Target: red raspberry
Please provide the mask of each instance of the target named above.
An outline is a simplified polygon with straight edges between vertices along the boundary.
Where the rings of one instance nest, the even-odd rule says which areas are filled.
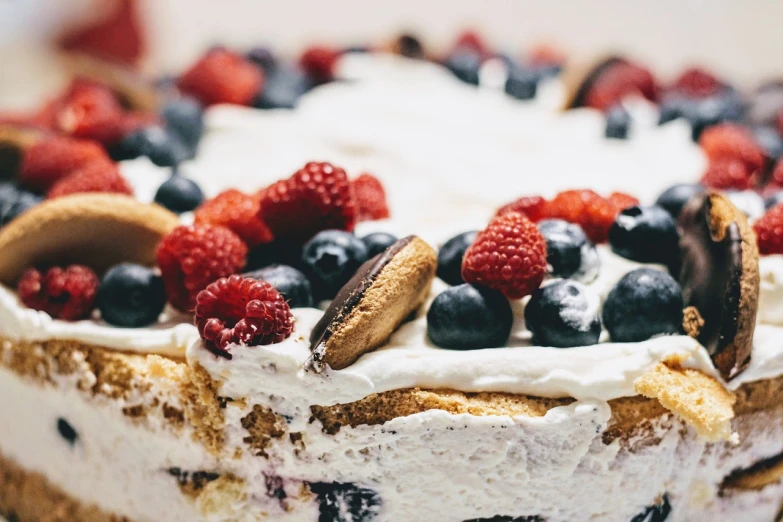
[[[591,190],[569,190],[558,194],[547,206],[548,217],[561,219],[580,225],[588,237],[595,243],[601,243],[607,240],[609,230],[619,210],[615,204]]]
[[[365,221],[377,220],[389,218],[390,214],[386,199],[386,195],[384,187],[378,179],[372,175],[364,173],[351,182],[353,188],[358,209],[358,220]]]
[[[46,194],[47,198],[52,199],[77,193],[87,193],[91,192],[133,195],[132,189],[115,164],[110,161],[94,161],[71,173],[54,183]]]
[[[543,198],[539,196],[525,196],[501,207],[496,212],[496,216],[502,215],[511,212],[518,212],[523,214],[533,222],[537,222],[547,217],[547,206],[548,202]]]
[[[534,223],[522,214],[511,212],[494,218],[485,229],[478,234],[474,242],[465,253],[462,265],[462,276],[467,283],[474,283],[501,291],[510,299],[518,299],[530,294],[539,287],[546,273],[546,242]]]
[[[612,192],[607,199],[616,207],[618,213],[623,210],[627,208],[639,205],[640,201],[636,198],[628,194],[620,192]]]
[[[71,265],[66,268],[56,267],[49,268],[44,274],[33,268],[27,269],[23,274],[18,284],[17,289],[20,300],[30,308],[45,312],[54,318],[72,321],[87,318],[93,309],[99,284],[99,280],[95,273],[88,267],[80,265]]]
[[[122,124],[124,113],[119,101],[108,87],[88,80],[75,80],[61,102],[56,114],[56,125],[59,130],[67,134],[80,138],[91,139],[105,145],[116,143],[123,137],[124,130]]]
[[[546,44],[542,44],[535,47],[528,52],[527,61],[534,66],[550,66],[561,65],[565,63],[566,57],[564,53],[555,47]]]
[[[732,159],[739,160],[745,163],[750,175],[758,174],[765,167],[766,157],[764,150],[756,141],[751,131],[742,125],[729,123],[724,123],[707,128],[701,135],[699,143],[710,161],[725,159]]]
[[[758,220],[754,223],[753,227],[756,234],[759,251],[762,255],[777,254],[783,254],[783,204],[778,204],[769,210]]]
[[[344,170],[328,163],[310,162],[286,180],[278,181],[263,191],[261,202],[261,218],[272,231],[275,237],[305,241],[320,231],[328,229],[336,229],[352,231],[356,222],[357,208],[351,185]]]
[[[480,57],[485,58],[489,57],[492,53],[486,42],[478,32],[471,30],[466,30],[459,35],[454,45],[454,49],[468,49],[477,53]]]
[[[230,229],[236,234],[250,247],[269,242],[273,239],[272,233],[259,217],[260,207],[260,198],[256,195],[248,195],[234,189],[230,189],[205,202],[195,213],[195,224],[204,224],[219,225]]]
[[[289,337],[293,330],[294,319],[288,304],[280,293],[267,282],[235,275],[214,281],[197,295],[195,311],[195,322],[206,347],[216,355],[231,359],[232,355],[228,350],[228,345],[235,344],[250,346],[276,344]]]
[[[240,55],[225,49],[218,48],[210,51],[197,62],[178,79],[177,83],[179,88],[184,92],[192,95],[197,98],[205,105],[224,103],[243,105],[249,105],[262,88],[264,83],[264,76],[260,69]]]
[[[334,68],[340,53],[332,48],[321,46],[314,46],[305,50],[299,59],[299,65],[309,76],[317,82],[322,83],[331,81],[334,77]]]
[[[771,187],[783,187],[783,159],[777,161],[771,173],[769,181],[766,188]]]
[[[584,102],[586,106],[602,110],[606,110],[628,96],[637,95],[652,101],[658,100],[658,87],[654,78],[649,71],[632,63],[622,61],[611,65],[595,79],[585,95]]]
[[[721,190],[745,190],[751,188],[752,182],[752,172],[749,171],[746,163],[738,159],[726,158],[710,160],[707,170],[700,181],[701,184],[709,188]]]
[[[697,98],[705,98],[713,95],[719,92],[723,87],[722,83],[714,76],[703,69],[697,67],[693,67],[685,70],[674,83],[672,87],[673,89],[690,97]]]
[[[156,253],[157,264],[160,268],[168,301],[180,311],[192,311],[196,304],[196,296],[211,283],[220,278],[229,276],[243,270],[246,261],[247,247],[237,235],[225,227],[209,225],[179,226],[162,239]]]
[[[20,182],[25,188],[37,192],[46,192],[53,184],[64,176],[93,162],[110,162],[109,158],[104,149],[94,142],[62,136],[54,136],[37,142],[26,150],[23,157],[19,175]]]

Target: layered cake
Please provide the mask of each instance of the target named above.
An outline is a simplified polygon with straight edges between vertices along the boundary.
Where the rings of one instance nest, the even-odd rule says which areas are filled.
[[[492,51],[475,34],[466,34],[446,53],[430,52],[410,35],[371,49],[310,48],[296,61],[285,61],[267,50],[212,49],[177,76],[153,83],[94,56],[68,60],[80,73],[65,91],[34,114],[4,116],[0,129],[3,181],[0,193],[0,513],[15,521],[203,521],[435,522],[780,520],[783,501],[783,173],[780,110],[770,84],[751,97],[697,68],[668,84],[622,56],[601,59],[578,74],[555,53],[539,51],[523,61]]]

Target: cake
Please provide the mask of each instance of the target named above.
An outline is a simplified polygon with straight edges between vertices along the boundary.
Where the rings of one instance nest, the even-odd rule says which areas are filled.
[[[410,35],[368,52],[310,48],[291,69],[267,51],[209,50],[193,67],[155,88],[117,66],[83,57],[77,61],[82,78],[34,116],[4,118],[0,133],[5,183],[0,189],[0,401],[0,514],[17,521],[425,521],[435,522],[780,520],[783,503],[783,306],[783,206],[777,206],[781,173],[774,148],[735,111],[739,94],[702,70],[691,70],[665,90],[646,70],[622,57],[603,58],[571,83],[571,64],[523,65],[498,57],[470,34],[440,63]]]

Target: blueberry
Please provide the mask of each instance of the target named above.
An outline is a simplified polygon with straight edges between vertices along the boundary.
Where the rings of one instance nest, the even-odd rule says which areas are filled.
[[[477,52],[470,49],[463,48],[459,48],[446,58],[444,64],[457,78],[466,83],[473,85],[478,85],[479,81],[479,70],[481,66],[481,57]]]
[[[318,522],[372,522],[380,513],[382,505],[382,499],[376,492],[371,489],[348,483],[326,483],[309,483],[310,491],[316,495],[319,506],[319,515]]]
[[[295,108],[301,96],[307,92],[312,86],[312,81],[300,69],[279,66],[267,75],[265,86],[254,101],[252,106],[262,109],[291,109]]]
[[[128,263],[123,263],[112,268],[104,275],[99,287],[97,297],[97,305],[103,320],[112,325],[126,327],[141,327],[155,323],[163,309],[166,301],[162,280],[152,269],[139,265]]]
[[[74,427],[64,418],[61,417],[57,419],[57,430],[60,435],[70,446],[74,446],[78,439],[78,434]]]
[[[192,180],[186,177],[175,174],[159,186],[153,201],[159,204],[175,213],[179,214],[193,210],[199,206],[204,200],[204,195],[199,186]]]
[[[0,185],[0,227],[4,226],[21,214],[42,202],[42,198],[32,193],[19,188],[12,184],[7,182],[2,182]]]
[[[134,132],[122,139],[112,150],[112,157],[117,160],[133,159],[142,156],[148,157],[155,165],[163,167],[175,166],[192,156],[191,152],[179,136],[173,131],[157,126],[152,126]]]
[[[676,223],[670,214],[660,206],[633,206],[623,210],[618,214],[609,231],[608,238],[611,248],[616,254],[631,260],[646,263],[660,263],[668,265],[675,261],[679,256],[679,236],[677,230]]]
[[[716,124],[728,121],[740,121],[743,115],[744,109],[743,101],[739,94],[735,91],[728,89],[723,92],[700,101],[695,108],[695,112],[689,117],[692,127],[692,140],[697,141],[704,130],[709,127]]]
[[[272,265],[261,269],[243,274],[246,278],[247,277],[268,282],[280,292],[288,302],[291,308],[305,308],[313,306],[313,300],[311,286],[310,282],[304,274],[295,268],[285,265]]]
[[[509,64],[508,73],[504,87],[504,91],[509,95],[520,100],[529,100],[535,98],[537,92],[538,84],[541,79],[541,75],[539,71],[533,68],[513,64]]]
[[[177,135],[186,146],[195,151],[204,131],[204,110],[200,103],[194,99],[189,97],[183,97],[168,101],[161,111],[161,115],[166,123],[168,129]]]
[[[549,274],[554,277],[575,279],[581,282],[589,282],[597,277],[600,266],[600,261],[594,245],[587,237],[579,225],[556,219],[541,220],[537,225],[539,232],[544,236],[547,246],[547,260]]]
[[[446,289],[434,299],[427,314],[427,330],[430,340],[439,347],[460,350],[500,347],[506,344],[512,328],[513,316],[509,301],[499,292],[467,284],[463,284]]]
[[[618,104],[609,109],[606,116],[605,137],[616,139],[627,139],[630,126],[631,126],[631,118],[630,114],[625,108]]]
[[[688,120],[689,122],[695,118],[698,110],[699,101],[694,99],[681,96],[668,96],[662,100],[659,106],[659,125],[681,118]]]
[[[452,286],[464,283],[461,273],[462,261],[466,250],[473,244],[479,231],[468,231],[457,235],[448,240],[441,248],[438,253],[438,259],[437,276],[442,280]]]
[[[683,298],[680,286],[669,274],[652,268],[641,268],[624,275],[607,296],[603,312],[603,322],[613,342],[639,342],[661,334],[680,334],[683,317]]]
[[[764,201],[766,210],[783,202],[783,190],[775,192],[775,193],[766,197]]]
[[[247,52],[246,57],[249,61],[257,65],[267,73],[276,68],[278,61],[273,52],[267,47],[256,47]]]
[[[670,187],[658,196],[655,204],[661,207],[665,210],[676,220],[685,204],[693,197],[704,192],[704,187],[698,184],[678,184]]]
[[[764,199],[756,192],[752,190],[746,190],[742,191],[726,191],[725,194],[733,204],[747,216],[752,219],[757,219],[763,215],[766,209]]]
[[[317,299],[332,299],[337,293],[349,280],[357,270],[368,258],[367,248],[361,240],[351,233],[339,230],[327,230],[317,234],[304,247],[302,255],[302,262],[305,273],[309,276],[314,288],[314,292]]]
[[[252,248],[249,253],[246,266],[246,270],[254,270],[276,264],[287,265],[302,270],[302,245],[299,241],[295,241],[280,239],[276,239],[271,242],[259,245]]]
[[[661,501],[659,503],[649,506],[642,512],[632,518],[630,522],[665,522],[668,518],[672,510],[669,499],[667,494],[664,494]]]
[[[773,162],[778,160],[783,154],[783,138],[779,132],[773,127],[763,126],[754,129],[754,135],[757,141],[764,150],[766,154]]]
[[[525,308],[525,324],[532,334],[532,342],[538,346],[548,346],[562,348],[593,345],[598,343],[601,332],[601,321],[599,315],[599,297],[590,293],[584,285],[575,281],[565,279],[553,282],[538,289],[533,293]]]
[[[377,233],[372,233],[361,238],[361,239],[367,248],[368,252],[368,258],[371,258],[383,252],[387,248],[397,241],[397,237],[391,234],[382,232],[375,232]]]

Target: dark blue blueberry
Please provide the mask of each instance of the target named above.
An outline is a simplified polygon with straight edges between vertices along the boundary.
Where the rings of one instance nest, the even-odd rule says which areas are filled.
[[[685,204],[693,197],[704,192],[704,187],[698,184],[678,184],[668,188],[662,193],[658,197],[655,204],[663,208],[676,220]]]
[[[681,96],[667,96],[661,102],[659,106],[659,124],[664,124],[677,119],[682,118],[690,121],[694,119],[698,109],[699,100],[694,99]]]
[[[253,103],[254,107],[262,109],[294,109],[302,95],[306,93],[312,86],[312,80],[307,77],[302,71],[296,68],[279,66],[268,74],[266,80],[264,87]]]
[[[766,154],[773,162],[778,160],[783,154],[783,138],[779,132],[773,127],[763,126],[754,129],[754,135],[757,141],[764,150]]]
[[[509,64],[508,71],[508,75],[505,84],[504,89],[507,94],[519,100],[529,100],[535,98],[537,92],[538,84],[542,77],[539,70],[525,66]]]
[[[272,265],[261,269],[243,274],[246,277],[266,281],[278,290],[284,297],[291,308],[304,308],[313,306],[313,299],[311,285],[309,280],[304,274],[295,268],[285,265]]]
[[[598,343],[601,332],[601,321],[599,315],[599,297],[591,294],[585,286],[575,281],[565,279],[553,282],[538,289],[533,293],[525,309],[525,324],[532,334],[532,342],[538,346],[548,346],[562,348],[593,345]]]
[[[41,197],[32,193],[19,188],[12,184],[7,182],[2,182],[0,185],[0,227],[4,226],[12,220],[27,210],[41,203],[42,199]]]
[[[157,126],[152,126],[133,132],[121,140],[112,150],[112,157],[116,160],[133,159],[142,156],[146,156],[156,165],[163,167],[175,166],[192,156],[192,152],[176,132]]]
[[[246,270],[254,270],[276,264],[292,266],[298,269],[302,270],[302,244],[298,241],[276,239],[271,242],[259,245],[251,249],[248,255]]]
[[[64,418],[61,417],[57,419],[57,430],[60,435],[69,445],[74,446],[78,439],[78,434],[74,427]]]
[[[649,506],[642,512],[632,518],[630,522],[665,522],[668,518],[672,510],[669,499],[667,494],[664,494],[660,502],[656,504]]]
[[[624,275],[607,296],[603,312],[603,322],[613,342],[640,342],[655,336],[665,334],[677,334],[681,332],[683,317],[683,298],[680,286],[668,273],[651,268],[641,268]]]
[[[605,137],[616,139],[627,139],[630,127],[631,127],[631,114],[621,105],[615,105],[607,112],[606,116]]]
[[[204,113],[203,108],[199,102],[192,98],[188,97],[183,97],[174,99],[165,104],[161,111],[161,116],[165,122],[168,129],[177,135],[186,146],[195,151],[202,136],[204,129]]]
[[[382,232],[375,232],[377,233],[372,233],[361,238],[368,250],[368,258],[371,258],[383,252],[387,248],[397,241],[397,237],[391,234]]]
[[[256,47],[247,52],[246,57],[249,61],[257,65],[267,73],[276,68],[278,61],[273,52],[267,47],[263,47]]]
[[[734,205],[747,216],[752,219],[758,219],[763,215],[766,209],[764,199],[756,192],[752,190],[745,190],[741,191],[725,191],[725,194]]]
[[[513,321],[513,314],[508,300],[498,291],[478,287],[468,284],[464,284],[446,289],[434,299],[427,314],[427,330],[430,340],[439,347],[458,350],[469,350],[504,346],[510,334]]]
[[[198,185],[192,180],[186,177],[175,174],[159,186],[153,201],[178,214],[194,210],[204,201],[204,194]]]
[[[310,240],[304,247],[302,255],[303,270],[309,277],[313,286],[314,293],[317,300],[332,299],[368,258],[368,252],[364,243],[352,233],[339,230],[328,230],[319,233]]]
[[[463,48],[458,48],[447,57],[444,64],[457,78],[466,83],[473,85],[479,85],[479,72],[481,65],[481,56],[474,50]]]
[[[628,259],[644,263],[659,263],[669,265],[679,258],[679,236],[675,221],[669,213],[660,206],[633,206],[623,210],[618,214],[609,230],[608,239],[612,250],[617,254]]]
[[[415,35],[405,33],[399,36],[396,43],[395,48],[400,55],[410,58],[415,58],[419,59],[424,57],[424,51],[420,40]]]
[[[594,245],[587,237],[579,225],[556,219],[541,220],[537,225],[539,232],[544,236],[547,246],[547,261],[549,274],[554,277],[563,278],[572,278],[582,282],[590,282],[597,276],[600,268],[600,261]]]
[[[478,231],[469,231],[457,235],[448,240],[440,249],[438,253],[438,259],[437,276],[445,282],[453,286],[464,283],[461,273],[462,262],[465,252],[472,244],[475,240]]]
[[[697,141],[704,130],[709,127],[723,122],[732,121],[739,121],[743,118],[744,106],[741,96],[735,91],[728,89],[723,92],[700,101],[696,106],[696,110],[690,119],[692,127],[692,140]]]
[[[112,325],[131,328],[146,326],[156,322],[164,307],[166,300],[162,279],[151,269],[143,266],[129,263],[123,263],[112,268],[104,275],[99,287],[96,301],[103,320]]]
[[[783,190],[774,193],[766,197],[764,201],[766,210],[783,202]]]
[[[355,484],[334,482],[330,483],[319,482],[309,484],[311,492],[316,495],[319,506],[319,515],[318,522],[372,522],[380,513],[382,506],[382,499],[376,492],[368,488],[361,487]]]

